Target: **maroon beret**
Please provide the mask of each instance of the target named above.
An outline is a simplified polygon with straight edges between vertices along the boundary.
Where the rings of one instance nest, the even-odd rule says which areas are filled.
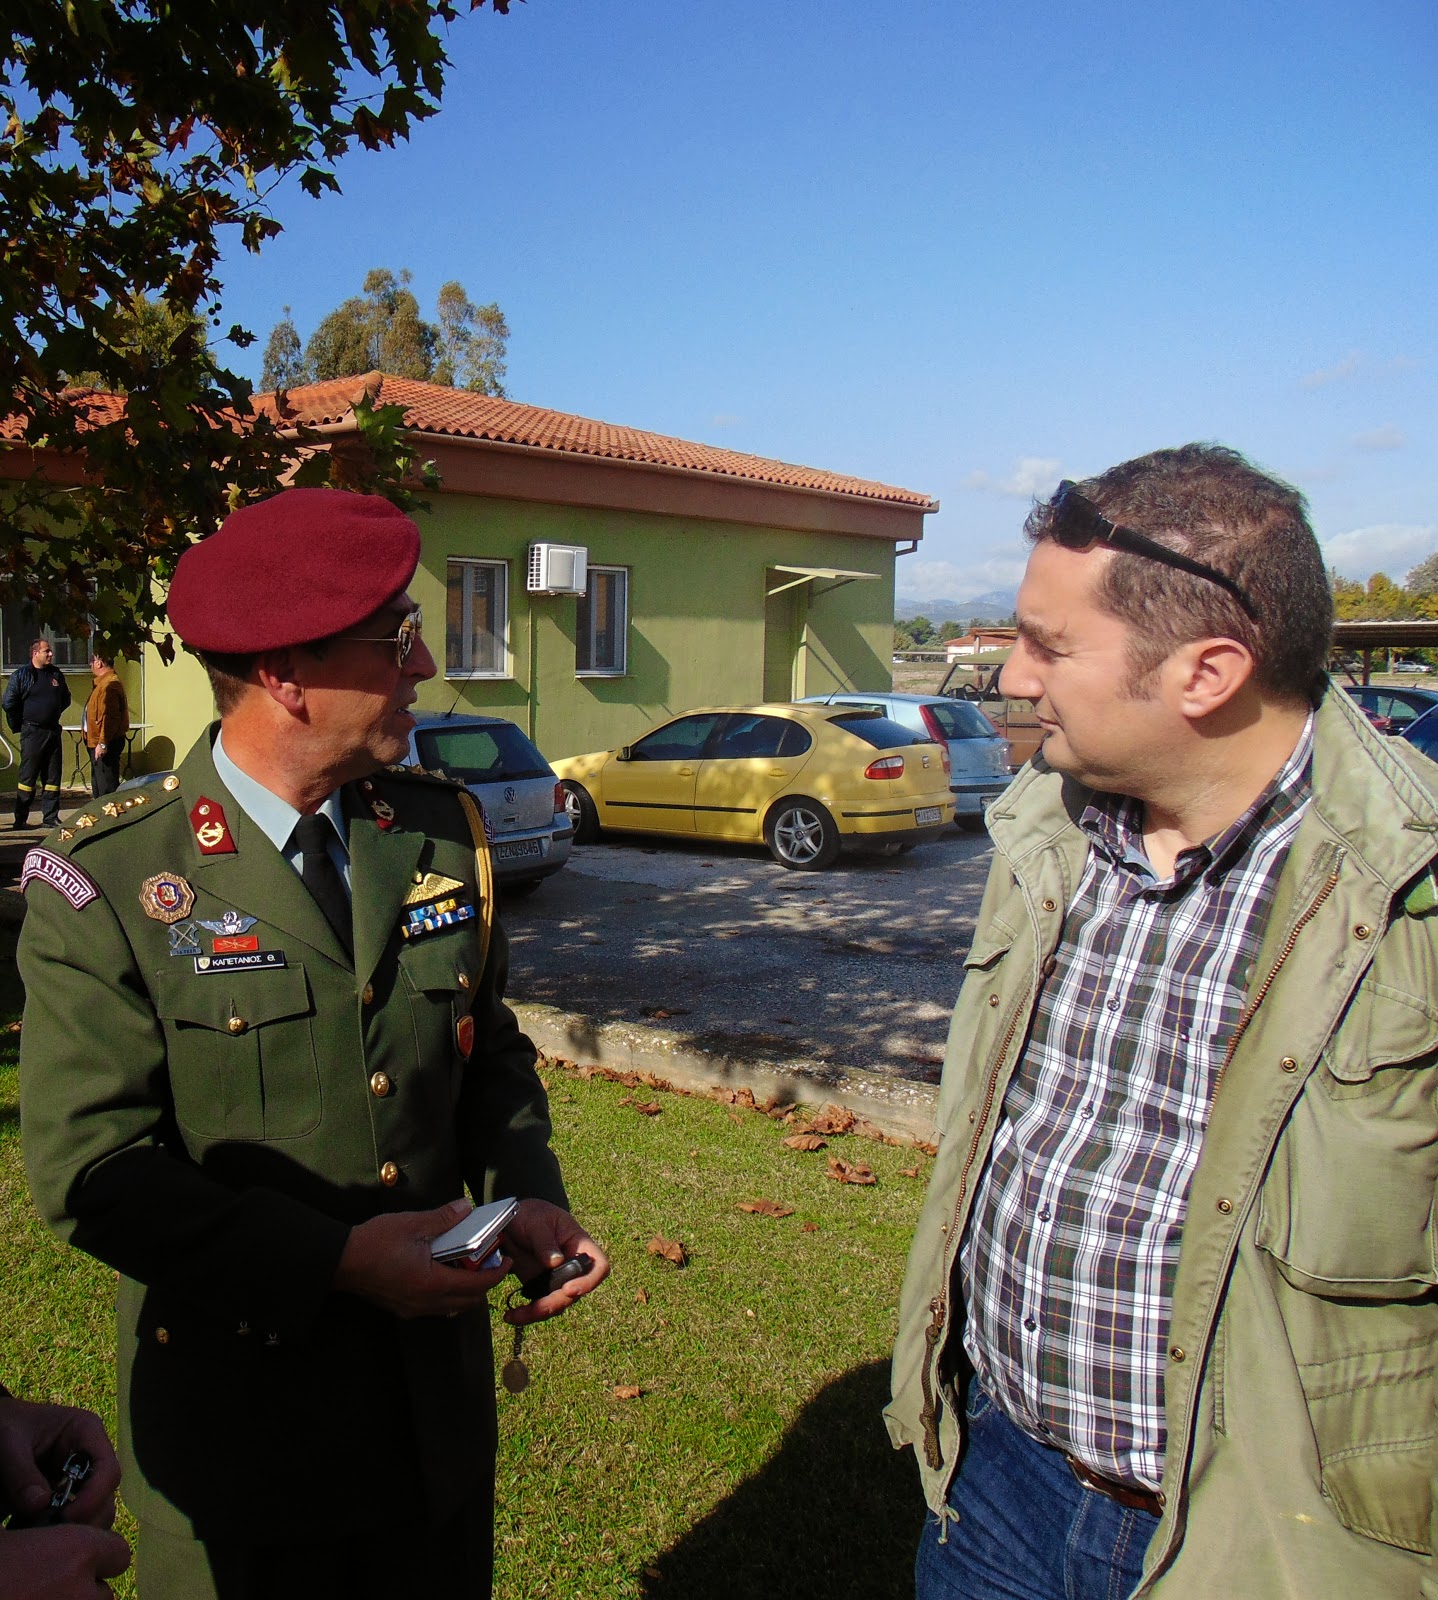
[[[172,627],[185,643],[202,651],[243,655],[315,641],[351,628],[406,589],[419,563],[420,537],[416,524],[385,498],[327,488],[295,488],[235,511],[212,536],[190,547],[181,557],[169,590],[168,613]]]

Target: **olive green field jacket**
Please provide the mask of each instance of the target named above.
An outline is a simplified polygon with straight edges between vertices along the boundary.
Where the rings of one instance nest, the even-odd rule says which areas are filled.
[[[1438,1578],[1432,1567],[1438,1290],[1433,1210],[1438,1167],[1438,769],[1401,741],[1373,733],[1343,694],[1329,691],[1316,716],[1313,798],[1286,862],[1241,1019],[1228,1046],[1184,1223],[1165,1374],[1167,1440],[1162,1513],[1135,1597],[1158,1600],[1437,1600]],[[929,1507],[942,1510],[962,1447],[953,1370],[964,1332],[953,1263],[1049,959],[1087,859],[1088,840],[1075,824],[1089,794],[1036,761],[987,814],[996,851],[950,1032],[937,1115],[941,1146],[908,1261],[887,1421],[895,1447],[914,1446]]]

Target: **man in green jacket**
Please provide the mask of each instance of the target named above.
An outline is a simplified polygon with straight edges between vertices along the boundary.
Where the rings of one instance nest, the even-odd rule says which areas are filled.
[[[1301,496],[1219,446],[1188,446],[1129,461],[1036,507],[1005,693],[1033,700],[1045,740],[1032,765],[988,814],[995,855],[953,1023],[938,1111],[942,1143],[906,1275],[888,1421],[895,1446],[914,1446],[930,1511],[916,1566],[919,1600],[1083,1600],[1132,1595],[1161,1600],[1433,1599],[1432,1533],[1438,1294],[1433,1213],[1438,1174],[1438,770],[1400,741],[1378,737],[1324,678],[1332,600]]]
[[[39,1210],[62,1237],[117,1268],[120,1436],[124,1496],[139,1521],[137,1567],[145,1600],[489,1594],[495,1418],[487,1293],[512,1269],[524,1279],[583,1253],[589,1270],[508,1317],[516,1324],[556,1314],[596,1287],[608,1271],[604,1255],[568,1213],[533,1048],[502,1001],[507,964],[480,815],[462,786],[390,765],[405,758],[418,684],[436,671],[407,588],[419,560],[418,529],[384,500],[329,490],[292,490],[240,511],[181,558],[168,599],[171,625],[205,659],[221,716],[172,776],[82,813],[26,860],[22,1130],[28,1174]],[[429,1243],[468,1212],[473,1198],[520,1197],[499,1267],[472,1271],[434,1264]]]

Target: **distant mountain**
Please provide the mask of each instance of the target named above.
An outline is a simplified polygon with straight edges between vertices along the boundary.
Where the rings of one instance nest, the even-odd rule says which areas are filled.
[[[990,622],[1002,622],[1013,614],[1017,603],[1016,588],[989,592],[963,600],[924,597],[898,596],[895,602],[895,620],[900,621],[923,615],[936,624],[946,620],[967,621],[974,618]]]

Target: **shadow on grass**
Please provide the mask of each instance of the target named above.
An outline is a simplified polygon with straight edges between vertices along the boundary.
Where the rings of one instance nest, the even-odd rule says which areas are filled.
[[[892,1451],[879,1411],[888,1399],[888,1363],[874,1362],[851,1371],[824,1388],[802,1411],[774,1457],[651,1565],[640,1592],[653,1600],[730,1600],[733,1595],[784,1595],[787,1600],[911,1600],[913,1559],[923,1521],[923,1503],[911,1454]]]

